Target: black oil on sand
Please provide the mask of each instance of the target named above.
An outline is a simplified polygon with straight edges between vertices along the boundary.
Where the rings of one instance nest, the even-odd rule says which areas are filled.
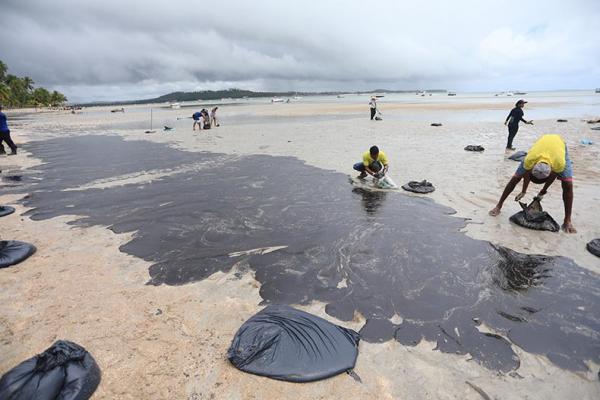
[[[469,238],[459,231],[466,222],[451,216],[452,210],[428,200],[395,193],[373,192],[349,186],[344,175],[311,167],[294,158],[257,155],[241,157],[181,151],[146,141],[125,141],[115,136],[85,136],[30,143],[27,148],[45,163],[36,168],[37,180],[26,175],[17,189],[31,194],[23,200],[35,221],[61,215],[84,215],[75,224],[107,226],[115,232],[138,232],[121,250],[151,262],[149,284],[181,285],[201,280],[218,271],[229,271],[243,256],[256,275],[264,303],[302,304],[315,300],[325,302],[327,313],[342,320],[351,320],[357,311],[368,319],[360,334],[365,341],[376,342],[396,340],[405,345],[414,345],[424,338],[436,342],[440,351],[469,355],[488,368],[506,372],[519,368],[520,361],[513,349],[515,345],[528,352],[546,355],[555,365],[572,370],[587,370],[586,359],[600,364],[600,278],[564,257],[530,256]],[[83,184],[151,170],[177,171],[152,182],[133,183],[101,189],[70,190]],[[265,255],[247,250],[287,245]],[[483,323],[501,335],[481,332],[477,326]]]

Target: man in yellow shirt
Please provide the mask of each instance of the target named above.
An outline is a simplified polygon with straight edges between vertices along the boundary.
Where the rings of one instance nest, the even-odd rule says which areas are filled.
[[[368,174],[378,179],[382,177],[387,173],[389,165],[387,158],[384,152],[379,150],[378,146],[372,146],[367,152],[363,153],[363,161],[353,165],[353,169],[362,173],[357,177],[360,179],[364,179]]]
[[[523,178],[523,185],[521,193],[516,196],[515,201],[521,200],[526,193],[530,181],[537,184],[545,184],[537,196],[541,198],[546,194],[547,190],[557,178],[562,182],[563,201],[565,212],[564,221],[562,227],[566,233],[577,233],[571,222],[571,217],[573,198],[573,181],[572,166],[565,143],[559,135],[542,135],[529,150],[526,156],[511,179],[506,186],[497,205],[488,213],[492,216],[496,216],[500,213],[503,203],[512,192],[519,181]]]

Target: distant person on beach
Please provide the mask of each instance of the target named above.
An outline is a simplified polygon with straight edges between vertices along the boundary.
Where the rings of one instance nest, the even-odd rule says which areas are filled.
[[[11,151],[10,155],[17,155],[17,147],[14,143],[11,138],[10,131],[8,127],[7,119],[6,115],[2,111],[2,105],[0,105],[0,154],[6,154],[5,147],[4,149],[3,142],[5,142],[10,147]]]
[[[375,117],[377,110],[376,97],[371,97],[371,99],[369,103],[370,111],[370,118],[372,121]]]
[[[527,101],[521,100],[517,101],[514,108],[510,112],[506,119],[504,124],[508,126],[508,138],[506,148],[508,150],[516,150],[513,146],[513,140],[517,133],[519,128],[519,122],[521,121],[527,124],[533,124],[533,121],[527,121],[523,118],[524,114],[523,109]]]
[[[521,200],[525,195],[530,181],[537,184],[545,184],[537,196],[540,200],[546,193],[548,189],[557,178],[561,181],[565,214],[562,229],[568,233],[577,233],[571,222],[571,217],[573,198],[573,182],[572,165],[565,142],[560,135],[551,135],[544,135],[537,140],[529,150],[526,157],[520,164],[513,176],[506,186],[497,205],[488,213],[492,216],[496,216],[500,213],[504,202],[514,189],[519,181],[523,178],[523,185],[521,193],[516,196],[515,201]]]
[[[216,114],[218,109],[218,107],[214,107],[211,111],[210,117],[211,123],[211,125],[218,127],[220,126],[218,122]]]
[[[378,146],[372,146],[367,152],[363,153],[363,160],[353,165],[353,169],[362,173],[358,177],[358,179],[364,179],[368,174],[376,178],[381,178],[387,173],[389,166],[387,158],[384,152],[379,150]]]
[[[192,117],[194,121],[193,126],[193,130],[195,131],[197,125],[199,126],[199,130],[200,128],[201,130],[200,125],[201,112],[195,112],[192,116]]]
[[[211,128],[210,121],[210,117],[208,111],[209,110],[203,109],[201,110],[200,125],[200,129],[205,130],[205,129],[209,129]]]

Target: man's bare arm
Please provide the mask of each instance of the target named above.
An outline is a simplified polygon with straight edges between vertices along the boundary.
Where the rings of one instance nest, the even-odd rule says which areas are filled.
[[[499,201],[494,209],[490,210],[489,214],[492,216],[496,216],[499,214],[505,200],[512,192],[522,177],[513,176],[506,186],[503,192]]]

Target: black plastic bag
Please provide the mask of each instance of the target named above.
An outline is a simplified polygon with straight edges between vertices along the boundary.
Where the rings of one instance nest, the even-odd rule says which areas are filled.
[[[0,268],[8,267],[19,263],[35,253],[36,247],[31,244],[25,242],[9,240],[10,241],[0,241]]]
[[[242,371],[281,380],[296,382],[308,382],[327,378],[350,370],[354,367],[358,353],[359,333],[331,323],[317,316],[283,305],[270,305],[252,317],[242,325],[236,334],[227,355],[232,364]]]
[[[101,379],[101,372],[93,357],[82,347],[72,342],[66,341],[58,341],[45,351],[23,362],[5,374],[0,380],[0,399],[23,400],[84,400],[90,398],[96,389]]]
[[[467,151],[481,152],[485,150],[483,146],[479,145],[468,145],[463,149]]]
[[[600,257],[600,238],[596,239],[594,239],[587,243],[586,247],[588,251],[596,256]]]
[[[0,217],[2,217],[11,214],[15,212],[15,210],[13,207],[7,206],[0,206]]]
[[[411,181],[401,187],[405,190],[417,193],[430,193],[434,191],[435,187],[429,182],[425,180],[419,182],[415,181]]]
[[[508,158],[512,160],[520,162],[524,160],[527,154],[527,152],[523,151],[518,151],[514,153],[509,157]]]
[[[510,221],[516,224],[530,229],[557,232],[560,230],[560,226],[547,212],[543,211],[540,201],[536,197],[528,206],[525,203],[519,202],[523,210],[515,214],[510,217]]]

